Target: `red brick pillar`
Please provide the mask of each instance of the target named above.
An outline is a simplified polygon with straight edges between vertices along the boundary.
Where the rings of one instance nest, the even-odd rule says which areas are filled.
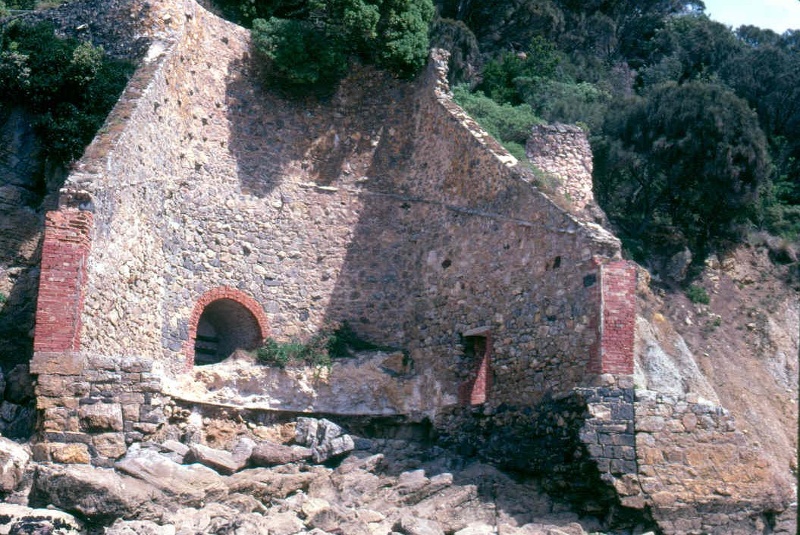
[[[91,244],[91,234],[93,226],[93,215],[89,212],[70,209],[59,211],[51,211],[46,214],[44,238],[34,336],[34,352],[47,352],[74,351],[80,349],[81,316],[84,300],[84,287],[86,271],[86,262]]]
[[[598,330],[596,343],[593,347],[589,370],[593,373],[606,373],[624,375],[631,375],[634,370],[634,342],[636,299],[635,295],[636,285],[636,269],[633,263],[626,261],[614,261],[599,265],[600,292],[599,317],[596,326]]]

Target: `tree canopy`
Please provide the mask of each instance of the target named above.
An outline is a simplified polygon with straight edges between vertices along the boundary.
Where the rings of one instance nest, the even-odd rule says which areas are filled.
[[[356,57],[384,68],[402,77],[410,77],[420,70],[427,58],[429,41],[428,30],[434,15],[432,0],[308,0],[287,2],[261,3],[246,14],[269,14],[268,18],[252,18],[252,30],[255,47],[268,61],[269,78],[295,91],[304,88],[328,90],[346,73],[350,58]]]
[[[546,121],[578,123],[589,130],[595,157],[594,181],[596,196],[632,254],[639,256],[671,254],[677,248],[690,247],[700,262],[706,250],[725,247],[745,228],[761,228],[795,241],[800,234],[800,30],[781,34],[747,25],[735,30],[707,18],[703,2],[688,0],[503,0],[438,0],[440,19],[433,34],[434,42],[454,49],[451,82],[465,84],[477,92],[472,99],[489,97],[503,107],[506,124],[516,124],[510,114],[533,115]],[[490,106],[477,107],[491,120]],[[465,106],[468,100],[462,91],[455,95]]]

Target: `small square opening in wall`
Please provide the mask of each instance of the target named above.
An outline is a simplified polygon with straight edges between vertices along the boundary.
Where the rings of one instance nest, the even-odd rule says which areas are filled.
[[[489,328],[480,328],[465,332],[462,336],[464,357],[463,361],[467,369],[467,379],[459,385],[459,404],[464,405],[478,405],[487,402],[490,389],[490,376],[491,340]]]

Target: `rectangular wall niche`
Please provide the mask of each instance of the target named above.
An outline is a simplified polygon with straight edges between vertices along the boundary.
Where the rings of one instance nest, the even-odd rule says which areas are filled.
[[[485,326],[465,332],[462,336],[464,347],[464,361],[468,369],[468,378],[459,385],[459,402],[462,406],[479,405],[487,401],[491,385],[490,359],[491,355],[491,342],[490,329]]]

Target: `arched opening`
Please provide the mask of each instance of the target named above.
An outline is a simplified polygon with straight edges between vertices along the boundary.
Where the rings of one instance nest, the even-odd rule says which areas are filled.
[[[188,365],[205,365],[221,362],[238,349],[251,350],[258,348],[268,334],[267,322],[263,310],[256,301],[242,292],[233,288],[219,287],[205,293],[196,304],[190,320],[190,330],[188,343],[185,347]]]
[[[260,327],[257,320],[249,310],[235,300],[227,299],[219,299],[208,304],[204,309],[198,321],[194,347],[194,365],[200,365],[211,364],[220,362],[229,356],[237,349],[251,350],[256,349],[262,340]]]

